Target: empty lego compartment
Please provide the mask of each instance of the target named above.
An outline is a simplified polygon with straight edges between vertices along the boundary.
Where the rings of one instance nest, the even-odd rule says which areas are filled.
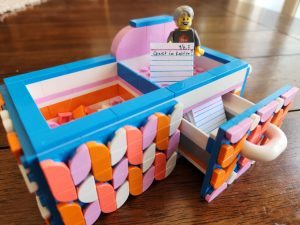
[[[117,75],[117,64],[115,63],[99,66],[67,74],[53,78],[26,85],[27,89],[34,100],[38,108],[50,127],[54,128],[60,125],[82,117],[102,110],[136,97],[143,95],[140,91],[128,83]]]
[[[203,103],[197,104],[189,111],[184,114],[181,125],[181,137],[179,149],[179,152],[189,161],[202,172],[205,173],[209,161],[210,155],[208,145],[209,138],[215,140],[220,126],[244,111],[254,105],[253,103],[233,93],[230,92],[222,96],[219,96]]]
[[[150,58],[150,54],[146,54],[144,55],[128,59],[121,61],[121,64],[125,65],[127,67],[131,70],[156,84],[161,87],[164,87],[183,80],[189,78],[189,77],[184,78],[180,75],[180,71],[176,71],[176,75],[172,74],[173,70],[171,73],[172,68],[170,66],[170,73],[166,73],[166,76],[168,76],[168,80],[167,78],[165,83],[164,81],[157,82],[151,78],[150,64],[151,62]],[[207,56],[202,56],[200,57],[194,57],[193,67],[193,76],[198,75],[204,72],[222,65],[225,64]],[[167,62],[168,64],[181,66],[182,65],[186,65],[186,60],[181,60],[183,61],[171,61]]]

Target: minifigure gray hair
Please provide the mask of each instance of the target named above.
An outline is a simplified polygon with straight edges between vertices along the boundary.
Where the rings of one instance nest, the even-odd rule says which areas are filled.
[[[173,16],[174,16],[174,20],[177,21],[178,18],[182,15],[186,13],[191,17],[193,18],[194,17],[194,13],[193,9],[190,6],[184,5],[182,6],[181,6],[177,8],[176,9]]]

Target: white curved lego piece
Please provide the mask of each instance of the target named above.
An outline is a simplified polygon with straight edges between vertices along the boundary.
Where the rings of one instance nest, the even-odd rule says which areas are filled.
[[[250,131],[252,131],[256,128],[260,121],[260,116],[254,113],[249,117],[252,119],[252,123],[250,127]]]
[[[279,103],[278,104],[277,107],[275,111],[275,113],[279,112],[282,107],[283,107],[284,103],[284,99],[283,99],[279,97],[275,100]]]
[[[171,156],[167,161],[166,166],[166,173],[165,177],[168,177],[174,169],[176,165],[177,157],[177,152],[174,152]]]
[[[170,136],[175,133],[179,126],[180,126],[181,120],[183,116],[183,104],[179,103],[177,103],[174,107],[174,111],[169,115],[170,119],[170,125],[169,136]]]
[[[120,128],[115,132],[115,136],[113,138],[111,142],[109,142],[108,146],[110,150],[111,158],[111,162],[112,166],[113,166],[121,160],[125,154],[127,149],[127,142],[126,135],[126,131],[124,128]]]
[[[9,116],[9,112],[7,110],[3,110],[1,111],[0,112],[0,116],[2,120],[3,120],[11,118]]]
[[[117,191],[116,194],[116,200],[117,208],[119,208],[125,203],[129,196],[129,185],[128,181],[125,181],[120,187]]]
[[[15,131],[14,130],[14,129],[12,121],[10,118],[8,118],[2,121],[3,125],[4,128],[7,133]]]
[[[149,169],[153,163],[155,158],[156,148],[156,144],[154,143],[151,145],[144,151],[143,158],[142,171],[143,173]]]
[[[93,202],[99,199],[97,194],[95,180],[93,175],[89,175],[83,182],[79,187],[77,191],[78,193],[78,198],[81,202],[88,203]]]

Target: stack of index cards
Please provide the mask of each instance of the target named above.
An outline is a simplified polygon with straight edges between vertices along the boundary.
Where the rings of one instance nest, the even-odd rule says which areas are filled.
[[[193,76],[194,52],[194,43],[151,43],[150,46],[151,49],[150,54],[150,80],[162,87],[169,85]]]
[[[189,112],[184,115],[185,120],[186,119],[193,124],[198,128],[207,133],[211,132],[220,126],[227,121],[225,112],[223,102],[221,97],[217,97],[196,107]]]

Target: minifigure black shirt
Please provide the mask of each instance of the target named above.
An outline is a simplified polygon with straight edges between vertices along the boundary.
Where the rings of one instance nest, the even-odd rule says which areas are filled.
[[[194,29],[191,29],[184,31],[177,29],[175,29],[175,30],[171,32],[168,38],[168,42],[179,43],[189,43],[187,42],[193,43],[195,44],[195,48],[198,46],[200,46],[200,41],[199,37],[197,33]]]

